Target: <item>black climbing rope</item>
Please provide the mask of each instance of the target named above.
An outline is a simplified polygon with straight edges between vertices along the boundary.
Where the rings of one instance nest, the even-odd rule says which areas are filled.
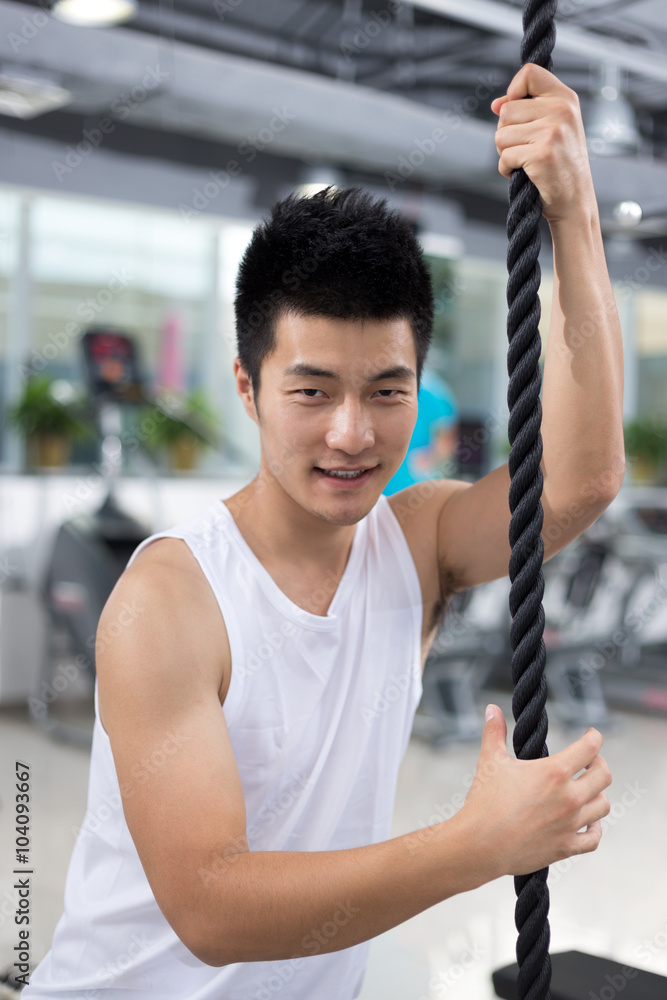
[[[538,190],[522,168],[512,171],[509,188],[507,272],[509,405],[510,475],[510,596],[513,693],[512,712],[516,723],[512,742],[518,759],[533,759],[548,756],[546,698],[543,593],[542,489],[543,479],[540,464],[542,453],[539,357],[541,353],[539,288],[541,275],[539,260],[542,205]],[[549,1000],[551,971],[548,913],[549,907],[548,872],[548,868],[515,878],[518,978],[518,1000]],[[551,54],[554,48],[556,0],[526,0],[523,13],[524,35],[521,48],[521,66],[530,61],[552,71]]]

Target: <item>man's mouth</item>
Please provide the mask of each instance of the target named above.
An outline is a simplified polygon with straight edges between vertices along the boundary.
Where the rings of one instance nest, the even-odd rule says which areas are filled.
[[[362,478],[368,478],[376,466],[371,467],[362,467],[355,469],[331,468],[315,467],[315,470],[330,479],[349,480],[358,480]]]

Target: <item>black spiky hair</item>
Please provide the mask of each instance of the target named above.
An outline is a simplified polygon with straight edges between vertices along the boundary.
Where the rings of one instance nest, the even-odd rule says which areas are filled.
[[[308,198],[295,193],[274,204],[269,218],[258,224],[244,253],[237,276],[235,306],[238,355],[252,383],[256,402],[259,390],[261,362],[273,350],[277,318],[286,313],[346,319],[390,320],[404,318],[411,324],[416,348],[418,385],[431,338],[434,310],[431,276],[411,223],[397,210],[389,208],[386,201],[359,187],[342,189],[331,186]]]

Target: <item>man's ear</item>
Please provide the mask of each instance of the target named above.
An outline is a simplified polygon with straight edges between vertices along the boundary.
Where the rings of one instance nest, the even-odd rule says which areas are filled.
[[[259,419],[258,410],[255,404],[255,399],[254,392],[251,380],[242,363],[239,357],[234,358],[234,374],[236,382],[237,392],[243,402],[247,414],[259,425]]]

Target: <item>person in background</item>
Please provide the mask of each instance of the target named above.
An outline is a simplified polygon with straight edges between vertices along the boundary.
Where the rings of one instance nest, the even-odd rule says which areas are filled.
[[[458,443],[458,430],[459,410],[455,399],[447,384],[431,369],[424,368],[418,396],[418,416],[406,455],[402,463],[383,491],[385,495],[390,495],[415,483],[442,475],[442,465],[453,457]]]

